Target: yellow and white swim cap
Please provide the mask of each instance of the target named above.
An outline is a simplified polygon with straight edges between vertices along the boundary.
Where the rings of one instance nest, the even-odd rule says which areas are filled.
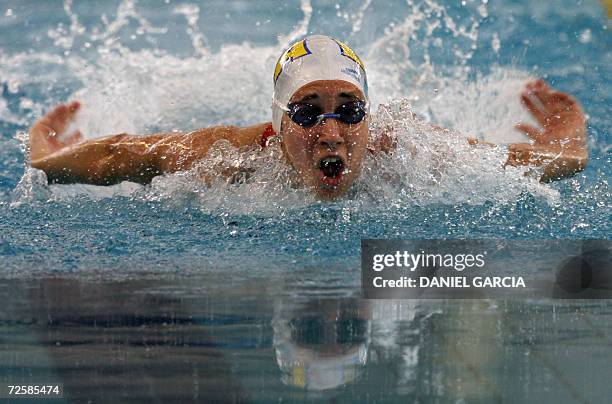
[[[365,69],[363,63],[353,50],[339,40],[323,35],[313,35],[291,45],[281,56],[276,65],[274,73],[274,88],[272,108],[273,112],[272,123],[274,131],[280,134],[282,116],[291,96],[304,85],[314,81],[323,80],[342,80],[356,85],[364,94],[367,99],[367,81]]]

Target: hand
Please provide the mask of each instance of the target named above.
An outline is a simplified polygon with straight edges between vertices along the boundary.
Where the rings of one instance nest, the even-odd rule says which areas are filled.
[[[521,95],[522,102],[542,128],[538,128],[522,123],[518,124],[515,128],[525,133],[534,143],[519,143],[510,145],[507,165],[516,166],[524,165],[537,166],[546,166],[541,181],[549,181],[569,176],[585,168],[588,157],[586,126],[586,118],[580,106],[575,99],[565,93],[557,91],[550,87],[541,79],[527,84],[526,88]]]
[[[73,144],[80,142],[83,138],[81,132],[77,130],[71,133],[65,133],[73,121],[80,107],[80,103],[76,101],[66,104],[60,104],[35,123],[30,129],[30,143],[31,159],[36,160],[45,157]]]
[[[525,90],[521,95],[522,102],[540,125],[541,129],[522,123],[515,126],[534,141],[533,145],[549,145],[560,146],[564,149],[582,147],[586,142],[586,119],[578,103],[572,97],[565,93],[557,91],[548,86],[542,79],[528,83]]]

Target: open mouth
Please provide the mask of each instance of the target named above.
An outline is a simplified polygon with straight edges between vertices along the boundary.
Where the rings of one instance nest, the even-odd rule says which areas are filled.
[[[345,165],[344,161],[339,156],[334,156],[332,157],[328,157],[321,159],[319,164],[319,168],[322,172],[324,176],[331,179],[340,177],[343,173]]]
[[[346,166],[344,160],[338,156],[328,156],[320,160],[318,167],[321,174],[320,182],[321,181],[322,188],[333,189],[337,188],[340,184],[346,171]]]

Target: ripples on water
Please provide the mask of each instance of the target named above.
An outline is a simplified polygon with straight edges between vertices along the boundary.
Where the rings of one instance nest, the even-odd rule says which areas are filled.
[[[327,288],[306,293],[321,277],[312,273],[271,277],[247,277],[249,282],[229,276],[219,283],[219,272],[192,276],[141,276],[126,280],[47,278],[3,284],[0,294],[12,296],[0,312],[3,345],[11,348],[2,352],[1,380],[38,380],[64,382],[67,398],[76,401],[122,401],[126,399],[186,402],[208,400],[262,402],[281,400],[305,401],[315,399],[350,401],[440,401],[499,402],[511,398],[515,402],[606,402],[609,392],[611,327],[612,309],[606,301],[584,302],[498,302],[479,300],[367,301],[346,296],[346,290]]]
[[[0,2],[0,253],[2,280],[0,379],[11,380],[34,376],[66,383],[68,396],[78,401],[100,397],[117,402],[127,396],[181,401],[213,398],[268,402],[271,398],[379,401],[402,396],[402,400],[491,402],[503,399],[580,402],[605,400],[610,371],[611,308],[604,302],[369,302],[354,298],[359,288],[359,242],[363,238],[609,238],[610,230],[610,52],[606,19],[598,2],[558,1],[534,4],[491,4],[483,0],[458,3],[349,1],[326,4],[304,0],[292,2],[209,2],[199,5],[177,2]],[[345,200],[322,204],[292,185],[292,172],[278,160],[278,145],[259,151],[239,152],[221,143],[193,171],[156,178],[149,187],[126,183],[111,187],[48,186],[40,171],[27,169],[24,130],[55,103],[78,98],[84,106],[76,122],[88,138],[119,132],[138,133],[190,129],[217,124],[243,125],[269,120],[273,65],[285,45],[306,33],[327,33],[349,41],[366,62],[373,107],[372,134],[393,126],[399,136],[399,148],[392,158],[367,159],[362,177]],[[524,81],[541,76],[579,98],[589,115],[590,165],[582,174],[552,185],[542,185],[518,169],[502,169],[505,149],[473,149],[462,140],[468,134],[501,144],[523,140],[511,127],[526,116],[517,98]],[[242,184],[215,183],[208,189],[197,178],[218,165],[254,173]],[[429,132],[412,119],[412,112],[453,130],[443,135]]]

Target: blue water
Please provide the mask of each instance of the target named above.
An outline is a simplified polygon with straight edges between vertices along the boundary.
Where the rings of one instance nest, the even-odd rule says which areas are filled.
[[[610,214],[612,53],[608,18],[598,1],[497,2],[301,1],[207,1],[196,6],[174,1],[129,2],[0,1],[0,297],[0,380],[16,380],[25,376],[64,381],[71,401],[106,401],[128,397],[183,401],[209,398],[255,401],[328,399],[370,401],[449,401],[602,402],[610,397],[612,308],[608,302],[421,303],[412,301],[374,303],[358,300],[360,239],[369,238],[433,238],[610,239]],[[146,188],[128,183],[109,188],[46,185],[38,172],[28,169],[22,133],[52,105],[76,98],[84,103],[79,123],[88,138],[119,132],[139,133],[194,128],[223,123],[243,125],[270,120],[271,71],[280,52],[290,39],[308,33],[323,33],[347,40],[366,61],[374,105],[405,97],[425,119],[499,143],[522,141],[511,126],[526,117],[517,94],[526,79],[540,77],[577,98],[588,115],[590,158],[587,169],[573,178],[545,185],[501,169],[499,154],[478,162],[457,153],[454,170],[437,185],[425,182],[422,161],[392,163],[407,180],[398,187],[384,187],[365,179],[350,196],[334,203],[313,202],[296,190],[281,187],[258,193],[251,188],[218,184],[211,190],[192,184],[188,176],[170,176]],[[353,376],[324,389],[295,369],[290,378],[279,361],[279,318],[325,319],[334,309],[366,322],[369,327],[346,331],[344,337],[368,353]],[[325,346],[325,339],[309,336],[317,323],[304,320],[301,333]]]

